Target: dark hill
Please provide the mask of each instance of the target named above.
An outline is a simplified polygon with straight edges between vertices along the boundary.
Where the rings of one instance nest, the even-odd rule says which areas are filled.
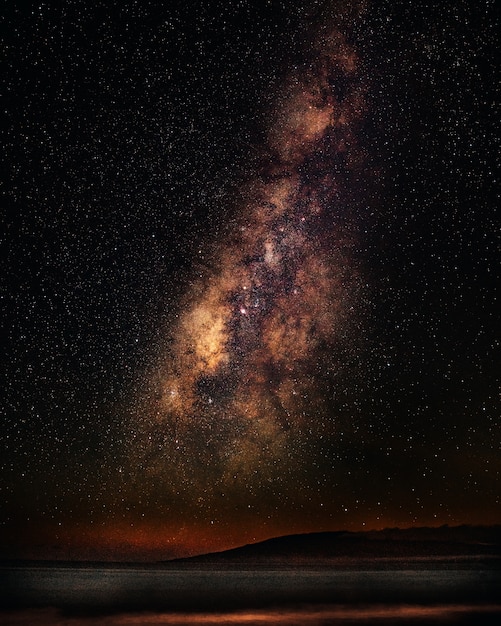
[[[220,552],[171,561],[177,565],[252,566],[325,566],[339,564],[358,563],[362,561],[426,561],[435,560],[456,562],[461,561],[483,560],[501,564],[501,526],[487,527],[473,527],[469,526],[451,527],[445,526],[438,528],[388,529],[380,531],[356,532],[325,532],[284,536]]]

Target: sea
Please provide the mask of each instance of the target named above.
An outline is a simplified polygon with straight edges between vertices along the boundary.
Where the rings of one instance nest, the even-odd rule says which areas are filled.
[[[160,566],[106,566],[101,564],[90,566],[33,566],[5,565],[0,567],[0,625],[59,626],[180,625],[293,625],[304,626],[340,624],[501,624],[501,575],[494,569],[410,569],[386,570],[278,569],[178,569]]]

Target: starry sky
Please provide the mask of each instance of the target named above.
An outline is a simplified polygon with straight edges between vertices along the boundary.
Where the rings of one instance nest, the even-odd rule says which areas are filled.
[[[210,551],[299,531],[500,523],[499,280],[498,167],[496,30],[500,23],[492,0],[431,2],[309,0],[68,2],[11,3],[7,8],[6,64],[5,201],[2,213],[2,323],[1,551],[7,557],[86,559],[157,559]]]

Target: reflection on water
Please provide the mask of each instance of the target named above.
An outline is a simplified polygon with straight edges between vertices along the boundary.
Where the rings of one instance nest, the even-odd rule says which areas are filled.
[[[395,624],[501,624],[500,572],[495,570],[401,570],[397,571],[287,570],[175,570],[162,568],[110,567],[0,567],[0,624],[16,626],[75,626],[222,625],[272,625],[325,626],[333,624]]]
[[[374,605],[361,607],[345,606],[317,606],[278,610],[261,610],[214,613],[124,613],[113,615],[85,616],[68,616],[53,608],[27,610],[0,613],[0,623],[6,626],[179,626],[203,625],[208,626],[270,625],[299,626],[326,626],[334,624],[359,624],[363,625],[376,624],[380,625],[387,624],[473,624],[477,625],[498,624],[501,616],[501,605],[443,605],[433,606],[405,605],[401,606]]]

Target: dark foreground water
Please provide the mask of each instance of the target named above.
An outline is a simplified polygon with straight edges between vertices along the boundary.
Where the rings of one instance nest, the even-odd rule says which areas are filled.
[[[5,567],[0,570],[0,624],[91,626],[140,625],[196,625],[276,624],[305,626],[337,624],[501,624],[501,575],[495,570],[406,570],[390,571],[274,570],[176,570],[160,568],[106,567]]]

